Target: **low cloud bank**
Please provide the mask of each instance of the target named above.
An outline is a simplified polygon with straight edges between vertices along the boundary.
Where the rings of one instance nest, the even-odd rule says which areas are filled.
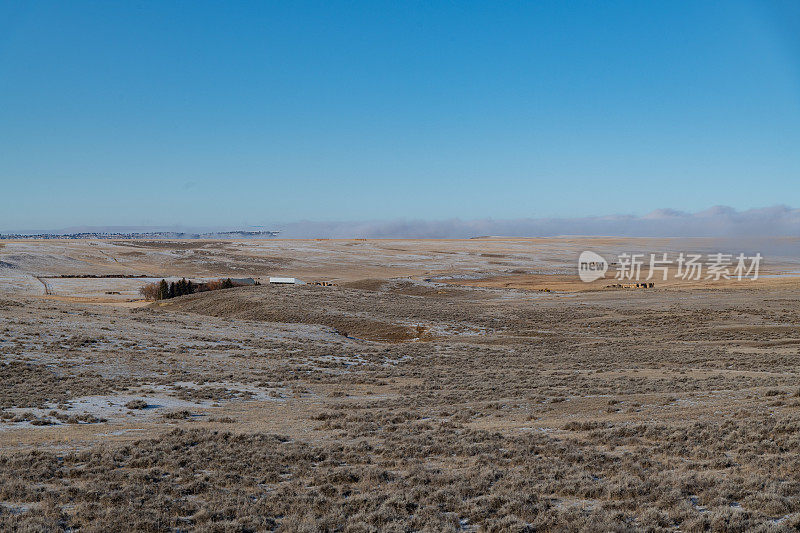
[[[253,231],[278,230],[280,238],[467,238],[485,236],[531,237],[547,237],[567,235],[641,237],[725,237],[744,238],[800,236],[800,209],[783,206],[777,206],[739,211],[731,207],[717,206],[703,211],[692,213],[669,209],[659,209],[643,216],[619,215],[567,218],[483,219],[339,221],[324,222],[304,221],[282,224],[241,227],[133,226],[80,226],[51,231],[6,231],[1,233],[35,234],[40,233],[61,234],[87,232],[132,233],[164,232],[185,235],[208,235],[225,231]]]
[[[657,210],[643,216],[624,215],[572,218],[528,218],[508,220],[495,220],[491,219],[469,220],[452,219],[435,221],[411,220],[352,222],[317,222],[305,221],[277,226],[282,238],[466,238],[482,236],[539,237],[566,235],[649,237],[748,237],[771,236],[800,236],[800,209],[778,206],[740,211],[724,206],[718,206],[701,212],[691,213],[668,209]]]

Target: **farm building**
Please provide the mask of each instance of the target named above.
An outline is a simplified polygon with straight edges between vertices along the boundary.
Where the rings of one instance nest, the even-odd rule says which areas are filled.
[[[294,277],[270,277],[268,281],[272,284],[295,284],[302,285],[306,283]]]
[[[231,280],[235,286],[251,286],[256,284],[255,280],[252,278],[231,278]]]

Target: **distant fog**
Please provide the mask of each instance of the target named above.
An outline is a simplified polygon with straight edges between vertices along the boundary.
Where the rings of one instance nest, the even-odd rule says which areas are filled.
[[[6,231],[1,233],[43,233],[62,234],[80,232],[116,232],[121,233],[172,232],[188,234],[208,234],[227,231],[278,230],[282,238],[468,238],[484,236],[547,237],[569,235],[639,237],[800,237],[800,209],[783,206],[777,206],[739,211],[731,207],[717,206],[703,211],[692,213],[663,208],[642,216],[630,215],[615,215],[562,218],[481,219],[338,221],[302,221],[287,223],[266,223],[256,226],[201,227],[192,226],[89,226],[66,228],[58,230]]]
[[[661,209],[643,216],[618,215],[572,218],[526,218],[506,220],[490,219],[468,220],[453,219],[443,220],[406,220],[351,222],[318,222],[306,221],[274,226],[281,231],[280,237],[315,238],[464,238],[483,236],[539,237],[567,235],[644,237],[725,237],[800,236],[800,209],[778,206],[740,211],[724,206],[719,206],[700,212],[690,213],[668,209]]]

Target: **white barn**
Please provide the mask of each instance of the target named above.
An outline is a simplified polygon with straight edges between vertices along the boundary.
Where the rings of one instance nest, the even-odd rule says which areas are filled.
[[[306,283],[303,281],[293,277],[269,277],[269,283],[274,284],[295,284],[302,285]]]

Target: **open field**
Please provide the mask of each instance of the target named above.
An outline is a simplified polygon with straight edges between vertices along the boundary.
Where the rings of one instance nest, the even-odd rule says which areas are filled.
[[[460,241],[26,241],[2,243],[0,258],[0,530],[297,531],[475,531],[574,530],[597,531],[792,531],[800,527],[800,296],[798,238],[763,242],[763,277],[757,281],[666,283],[647,290],[604,290],[609,281],[576,283],[575,262],[580,251],[723,251],[730,243],[709,240],[623,239],[492,239]],[[336,282],[336,286],[253,286],[196,294],[150,304],[137,299],[138,278],[58,278],[76,274],[203,278],[283,275]]]

